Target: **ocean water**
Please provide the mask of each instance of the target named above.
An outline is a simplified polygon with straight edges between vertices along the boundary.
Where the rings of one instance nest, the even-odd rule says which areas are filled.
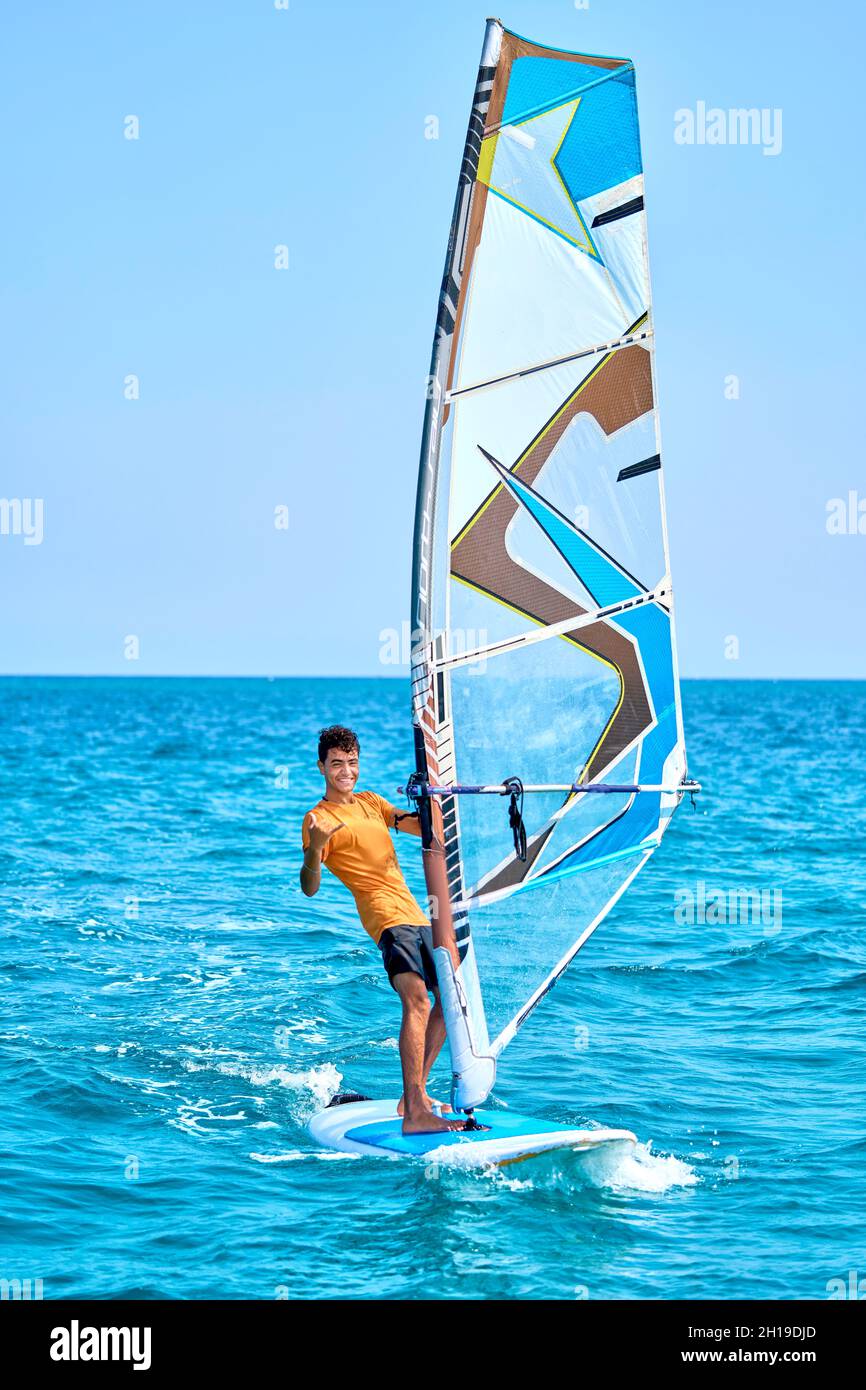
[[[627,1126],[640,1138],[637,1155],[593,1181],[570,1159],[479,1174],[325,1153],[309,1141],[304,1124],[339,1087],[392,1096],[399,1089],[398,1004],[345,891],[330,876],[312,901],[298,889],[300,818],[320,794],[314,743],[321,724],[347,721],[361,733],[362,783],[390,797],[412,767],[406,682],[377,680],[6,679],[0,681],[0,873],[2,1016],[0,1023],[0,1278],[41,1281],[44,1298],[826,1298],[833,1279],[866,1278],[866,1116],[863,1051],[866,986],[866,682],[693,682],[683,688],[691,772],[706,785],[695,812],[682,806],[660,850],[503,1057],[495,1103],[571,1124]],[[423,894],[417,841],[398,841],[408,882]]]

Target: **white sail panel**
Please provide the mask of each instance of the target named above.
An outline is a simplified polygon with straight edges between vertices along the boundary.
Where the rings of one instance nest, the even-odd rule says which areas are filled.
[[[467,304],[466,329],[455,386],[459,390],[621,338],[633,321],[606,268],[578,248],[549,232],[542,224],[496,196],[487,197],[484,238],[477,255],[471,296]],[[538,313],[539,302],[547,305],[543,316]]]

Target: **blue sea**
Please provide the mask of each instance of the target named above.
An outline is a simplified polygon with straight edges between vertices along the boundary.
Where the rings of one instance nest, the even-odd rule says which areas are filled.
[[[503,1056],[494,1103],[572,1125],[602,1124],[634,1130],[638,1152],[595,1182],[571,1159],[482,1173],[331,1154],[310,1142],[305,1123],[341,1087],[383,1097],[399,1093],[398,1004],[346,892],[330,875],[314,900],[298,889],[300,819],[321,793],[314,743],[321,724],[349,722],[362,738],[362,784],[391,798],[412,767],[407,682],[381,679],[5,679],[0,682],[2,981],[0,1278],[28,1280],[47,1298],[821,1299],[866,1269],[866,1094],[864,1052],[866,969],[866,682],[686,682],[684,696],[690,772],[705,784],[694,811],[684,802],[657,854]],[[424,895],[417,840],[398,842],[409,885]],[[448,1094],[444,1060],[431,1089]]]

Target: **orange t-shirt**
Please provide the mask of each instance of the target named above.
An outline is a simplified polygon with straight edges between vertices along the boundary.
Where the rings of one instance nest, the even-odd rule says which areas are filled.
[[[351,892],[364,927],[377,943],[385,929],[402,924],[427,925],[428,921],[403,878],[388,828],[396,808],[373,791],[354,793],[353,802],[342,804],[322,800],[305,815],[302,828],[303,849],[308,848],[310,815],[315,814],[318,824],[329,826],[336,821],[342,826],[326,844],[322,853],[322,862]]]

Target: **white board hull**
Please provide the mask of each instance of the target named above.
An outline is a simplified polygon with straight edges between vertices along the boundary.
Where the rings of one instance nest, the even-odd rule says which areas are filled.
[[[332,1106],[314,1116],[308,1127],[311,1136],[321,1145],[343,1152],[383,1157],[401,1157],[456,1166],[500,1165],[517,1162],[557,1150],[567,1150],[581,1154],[628,1152],[636,1142],[636,1136],[628,1130],[570,1128],[508,1111],[476,1111],[475,1119],[488,1129],[423,1135],[403,1135],[395,1100],[362,1100]]]

